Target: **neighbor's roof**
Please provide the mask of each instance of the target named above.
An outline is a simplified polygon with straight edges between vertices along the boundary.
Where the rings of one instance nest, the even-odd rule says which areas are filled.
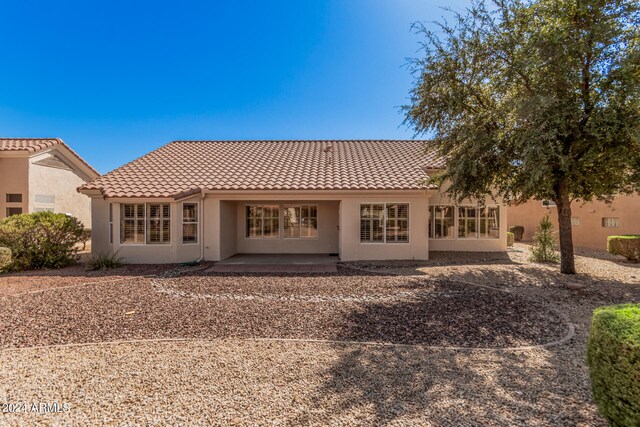
[[[174,141],[83,186],[79,190],[100,190],[104,197],[170,197],[177,198],[200,191],[231,190],[411,190],[424,188],[421,183],[426,176],[425,168],[441,168],[444,164],[442,159],[433,153],[425,154],[425,141],[405,140],[383,140],[315,141]]]
[[[0,138],[0,152],[17,152],[22,151],[30,153],[34,153],[57,146],[63,146],[95,175],[99,176],[100,174],[80,156],[59,138]]]

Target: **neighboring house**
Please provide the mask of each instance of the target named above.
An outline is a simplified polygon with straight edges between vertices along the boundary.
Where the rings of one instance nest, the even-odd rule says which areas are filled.
[[[76,191],[77,187],[100,176],[95,170],[61,140],[56,138],[34,139],[0,138],[0,219],[16,214],[46,211],[69,214],[78,218],[86,228],[91,228],[90,202]]]
[[[237,253],[315,253],[338,254],[342,260],[428,259],[430,250],[506,251],[506,208],[488,199],[482,207],[471,201],[458,207],[435,188],[425,186],[429,171],[443,167],[443,160],[432,154],[425,155],[424,141],[359,141],[178,141],[170,143],[79,188],[92,202],[94,252],[117,251],[131,263],[183,262],[202,259],[215,261],[227,258]]]
[[[605,250],[607,246],[607,237],[611,235],[630,234],[640,234],[640,195],[635,194],[631,195],[621,195],[617,197],[609,204],[597,201],[584,203],[578,202],[572,203],[572,232],[573,242],[576,247]],[[538,225],[544,214],[548,214],[557,231],[558,224],[557,215],[557,209],[552,202],[532,200],[521,205],[509,207],[509,215],[508,226],[523,225],[525,230],[523,240],[528,241],[532,239]]]

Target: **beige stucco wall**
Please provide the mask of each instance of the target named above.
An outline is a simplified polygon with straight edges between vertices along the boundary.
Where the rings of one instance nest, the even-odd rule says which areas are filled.
[[[414,195],[388,193],[386,194],[343,198],[341,205],[340,235],[341,257],[342,261],[363,260],[428,260],[429,245],[427,224],[428,218],[428,196],[418,193]],[[360,243],[360,205],[367,203],[409,203],[409,243]]]
[[[508,229],[508,222],[507,207],[498,199],[494,200],[488,195],[484,200],[485,205],[498,205],[500,209],[499,212],[499,238],[457,238],[457,227],[454,226],[454,237],[446,239],[429,239],[429,246],[431,251],[455,251],[468,252],[475,251],[498,252],[507,250],[506,233]],[[446,205],[469,206],[477,206],[479,202],[475,199],[467,199],[460,203],[456,203],[450,198],[442,192],[436,192],[431,197],[429,201],[429,205]],[[458,224],[458,210],[454,209],[454,224]]]
[[[0,159],[0,219],[5,218],[7,207],[21,207],[24,213],[29,212],[29,161],[28,157],[5,157]],[[6,194],[22,194],[22,203],[6,203]]]
[[[91,215],[91,202],[89,198],[77,192],[77,188],[86,182],[88,177],[82,176],[76,171],[34,164],[40,160],[49,156],[51,152],[46,152],[29,158],[29,194],[28,199],[29,212],[34,212],[36,208],[51,208],[56,213],[69,214],[79,219],[83,224],[85,228],[91,228],[92,224]],[[36,203],[35,195],[54,196],[54,203]],[[60,156],[60,153],[55,153]]]
[[[237,229],[238,225],[237,217],[238,203],[234,201],[220,201],[220,253],[220,259],[225,259],[239,252],[237,243],[239,238]]]
[[[597,201],[585,203],[576,202],[572,203],[572,217],[579,218],[580,224],[572,226],[573,243],[577,247],[606,250],[607,240],[608,235],[633,234],[640,234],[640,194],[622,195],[615,198],[611,204]],[[525,229],[523,240],[527,241],[531,240],[540,221],[544,215],[548,214],[557,231],[558,224],[556,207],[544,207],[541,201],[532,200],[524,204],[509,207],[509,213],[508,226],[523,225]],[[620,228],[609,228],[601,226],[603,217],[614,217],[620,219]]]
[[[93,231],[92,252],[95,256],[101,251],[116,252],[129,263],[153,264],[158,263],[174,263],[194,261],[200,257],[200,243],[182,243],[182,202],[201,202],[198,198],[189,199],[178,202],[163,200],[132,200],[105,201],[99,198],[93,198],[93,218],[101,224]],[[152,203],[157,202],[170,203],[171,223],[171,242],[167,244],[120,244],[120,203]],[[108,230],[108,222],[109,203],[113,204],[113,243],[109,245]],[[199,221],[200,230],[198,238],[202,238],[202,221]]]
[[[277,200],[269,203],[282,207],[291,204],[309,204],[318,206],[318,238],[312,239],[286,239],[282,237],[283,225],[282,208],[280,212],[280,239],[252,239],[246,237],[245,207],[250,204],[260,204],[264,201],[242,201],[236,203],[235,216],[236,233],[235,233],[237,252],[242,253],[338,253],[339,201],[312,201],[308,200],[288,201]],[[227,216],[223,214],[221,218],[222,222],[227,224]]]

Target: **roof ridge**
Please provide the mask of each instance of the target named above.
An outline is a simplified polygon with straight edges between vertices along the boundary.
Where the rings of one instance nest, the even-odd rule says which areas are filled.
[[[431,142],[427,139],[221,139],[206,140],[196,139],[194,140],[187,139],[183,140],[174,140],[168,143],[201,143],[224,142],[302,142],[300,143],[309,142]]]

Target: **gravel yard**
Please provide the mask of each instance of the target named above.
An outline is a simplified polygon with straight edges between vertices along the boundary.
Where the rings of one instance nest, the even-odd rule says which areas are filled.
[[[605,304],[640,300],[639,265],[598,258],[578,258],[579,276],[567,278],[551,267],[532,264],[526,260],[527,247],[521,244],[504,256],[484,254],[460,257],[437,253],[428,263],[348,264],[332,275],[203,275],[204,269],[169,266],[130,266],[107,273],[89,274],[78,267],[59,271],[0,276],[0,322],[4,332],[0,337],[0,402],[68,402],[71,411],[58,414],[1,414],[0,425],[62,424],[89,425],[143,425],[184,423],[194,425],[430,425],[605,425],[591,400],[585,356],[585,344],[592,308]],[[580,284],[579,290],[566,288],[568,282]]]

